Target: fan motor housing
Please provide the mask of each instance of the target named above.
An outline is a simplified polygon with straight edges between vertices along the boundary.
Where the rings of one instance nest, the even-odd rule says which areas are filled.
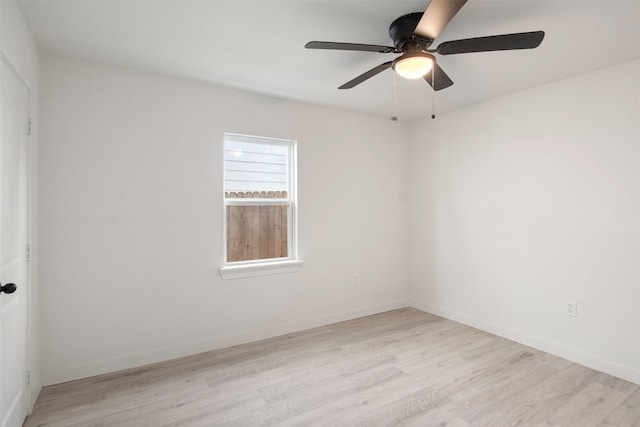
[[[389,28],[389,34],[394,43],[395,49],[399,52],[405,51],[408,46],[426,49],[433,43],[433,40],[421,37],[414,34],[414,33],[419,22],[423,15],[423,12],[416,12],[401,16],[392,22]]]

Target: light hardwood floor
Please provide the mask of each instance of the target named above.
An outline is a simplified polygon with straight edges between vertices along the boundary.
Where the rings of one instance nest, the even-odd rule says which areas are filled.
[[[413,309],[407,308],[135,369],[47,387],[42,392],[25,426],[105,427],[110,426],[391,426],[568,426],[640,426],[640,386],[593,370],[500,337]]]

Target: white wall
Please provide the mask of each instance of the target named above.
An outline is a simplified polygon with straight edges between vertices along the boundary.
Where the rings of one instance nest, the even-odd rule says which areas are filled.
[[[46,54],[43,58],[42,87],[41,224],[43,260],[42,268],[44,383],[50,384],[310,327],[406,305],[410,293],[413,306],[506,336],[635,382],[640,382],[640,90],[638,61],[554,83],[411,124],[402,123],[137,72]],[[216,271],[222,260],[222,133],[226,131],[299,140],[300,255],[306,261],[301,273],[228,281],[220,280]],[[578,318],[563,315],[563,302],[570,299],[578,300]],[[352,286],[352,274],[360,275],[360,285]]]
[[[119,69],[45,53],[42,58],[42,134],[41,177],[42,288],[43,360],[44,383],[50,384],[301,329],[407,305],[408,259],[407,124],[250,94],[234,90]],[[222,281],[217,274],[222,261],[222,132],[232,132],[298,140],[299,170],[299,253],[305,263],[300,273]],[[353,273],[361,276],[359,286],[353,286]]]
[[[39,117],[39,55],[37,46],[26,25],[15,1],[11,0],[0,0],[0,49],[2,54],[30,88],[30,115],[33,120],[32,134],[29,139],[29,206],[30,210],[29,229],[29,238],[32,248],[32,257],[28,271],[30,288],[29,293],[29,363],[32,380],[30,391],[32,404],[41,390],[40,372],[39,321],[39,267],[38,197]]]
[[[416,307],[506,336],[640,384],[640,61],[633,62],[539,87],[412,124],[410,131],[410,163],[411,201],[410,206],[411,298]],[[578,301],[578,316],[574,319],[562,313],[565,300]]]

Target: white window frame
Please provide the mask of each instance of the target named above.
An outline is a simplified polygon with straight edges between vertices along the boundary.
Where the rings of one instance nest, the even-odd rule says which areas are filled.
[[[223,151],[227,137],[238,139],[253,143],[287,146],[289,159],[288,172],[288,199],[241,199],[225,198],[224,193],[225,173],[224,154],[223,158],[223,219],[222,223],[223,233],[223,264],[219,270],[222,279],[233,279],[274,274],[295,272],[301,269],[303,261],[298,259],[297,248],[298,231],[297,226],[297,141],[293,140],[231,133],[224,133]],[[227,260],[227,206],[270,205],[282,205],[287,204],[287,257],[229,262]]]

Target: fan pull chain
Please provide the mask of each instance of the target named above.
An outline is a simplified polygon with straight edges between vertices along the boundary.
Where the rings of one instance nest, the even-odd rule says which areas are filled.
[[[436,94],[435,87],[435,64],[434,62],[431,72],[432,76],[431,77],[431,85],[433,90],[432,103],[432,113],[431,118],[435,120],[436,115],[435,114],[435,98]]]
[[[392,121],[396,121],[398,119],[397,114],[397,103],[396,82],[396,73],[392,72],[393,79],[392,94],[392,114],[391,119]]]

